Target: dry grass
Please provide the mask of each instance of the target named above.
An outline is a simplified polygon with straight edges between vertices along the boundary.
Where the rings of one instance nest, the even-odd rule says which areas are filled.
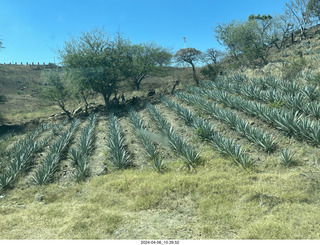
[[[227,137],[236,138],[253,157],[255,161],[254,166],[247,171],[235,165],[198,140],[193,132],[173,113],[162,105],[158,105],[163,114],[174,127],[176,131],[200,149],[203,165],[199,166],[196,172],[187,172],[180,168],[183,164],[181,159],[173,156],[172,152],[161,146],[160,151],[169,168],[164,174],[158,174],[144,158],[138,142],[133,134],[126,117],[120,117],[120,122],[124,129],[129,150],[136,163],[136,168],[119,171],[112,171],[102,176],[95,176],[107,162],[107,151],[105,144],[108,127],[105,115],[101,115],[97,128],[96,149],[90,159],[92,176],[85,183],[77,183],[61,179],[56,183],[40,187],[28,186],[26,179],[21,179],[15,189],[0,194],[0,223],[0,239],[320,239],[320,185],[320,157],[318,149],[285,137],[255,119],[255,125],[271,131],[277,138],[282,147],[288,147],[296,152],[296,164],[289,167],[283,167],[280,163],[277,152],[272,155],[263,154],[228,129],[212,120]],[[37,82],[37,71],[29,71],[27,67],[20,71],[8,70],[1,75],[11,78],[12,85],[1,84],[0,88],[7,86],[6,91],[10,100],[6,105],[6,116],[14,123],[61,112],[56,106],[44,106],[40,104],[36,94],[32,95],[31,87],[20,88],[18,81],[25,76],[30,77],[30,82]],[[123,87],[127,98],[145,96],[150,88],[158,92],[169,93],[178,78],[184,82],[177,88],[183,88],[185,84],[193,84],[192,74],[181,69],[176,69],[164,77],[147,79],[142,84],[142,91],[136,91]],[[138,112],[150,129],[156,132],[151,118],[142,110]],[[282,62],[267,66],[264,73],[268,74],[268,68],[275,75],[280,76],[280,70],[272,69]],[[0,142],[0,150],[5,148],[15,140],[11,138],[6,142]],[[263,71],[246,71],[251,76],[262,75]],[[102,104],[102,99],[92,100],[96,105]],[[308,62],[312,62],[312,57],[306,57]],[[63,163],[68,165],[68,158]],[[69,174],[73,171],[68,168]]]
[[[95,177],[82,184],[53,184],[42,187],[32,187],[25,189],[15,189],[7,193],[5,197],[0,199],[1,210],[0,239],[320,239],[320,212],[319,185],[301,175],[301,171],[284,168],[280,171],[270,169],[266,172],[244,171],[207,148],[202,155],[206,164],[195,173],[177,172],[176,168],[182,164],[178,162],[169,163],[170,171],[160,175],[151,169],[115,171],[103,176]],[[43,195],[44,199],[40,202],[35,200],[35,195]]]

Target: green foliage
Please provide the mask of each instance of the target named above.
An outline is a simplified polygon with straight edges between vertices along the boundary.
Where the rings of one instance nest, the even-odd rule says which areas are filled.
[[[134,128],[135,133],[136,133],[139,138],[141,142],[144,146],[147,153],[147,155],[151,161],[158,157],[158,151],[157,151],[155,146],[149,136],[150,134],[150,132],[146,130],[146,128],[143,123],[141,119],[138,115],[134,110],[131,110],[130,113],[130,121]]]
[[[136,87],[136,89],[140,89],[140,85],[143,79],[147,78],[149,76],[154,76],[163,74],[164,70],[163,66],[168,65],[171,59],[172,55],[169,50],[159,46],[154,43],[140,43],[142,44],[128,46],[126,52],[126,59],[128,59],[125,67],[124,68],[124,72],[126,77],[132,80]]]
[[[286,166],[288,166],[293,163],[293,160],[295,153],[292,153],[290,149],[283,149],[281,152],[280,159],[282,164]]]
[[[98,114],[92,114],[89,119],[89,122],[87,126],[83,129],[81,134],[80,139],[77,144],[76,148],[71,148],[69,156],[74,165],[76,169],[74,176],[77,181],[82,181],[86,179],[89,175],[89,171],[90,171],[88,158],[91,154],[93,149],[94,135],[94,131],[98,118]]]
[[[219,43],[225,46],[229,51],[232,56],[237,60],[241,59],[244,62],[249,62],[251,63],[258,59],[260,59],[265,65],[267,62],[268,50],[266,45],[267,41],[267,38],[264,32],[259,25],[256,19],[252,18],[245,22],[231,21],[230,23],[220,24],[213,28],[216,37]]]
[[[153,166],[156,171],[160,173],[164,173],[165,172],[167,168],[165,164],[163,159],[159,157],[155,157],[153,160]]]
[[[23,139],[15,143],[13,147],[12,146],[7,154],[11,158],[8,166],[0,175],[0,188],[4,190],[10,188],[12,188],[14,184],[18,179],[20,175],[30,170],[33,164],[33,155],[41,149],[48,143],[52,136],[50,136],[40,141],[34,141],[41,133],[49,128],[49,126],[45,124],[41,124],[38,128],[29,134]]]
[[[271,109],[272,108],[279,110],[284,106],[284,102],[282,101],[273,101],[275,102],[270,103],[272,102],[268,103],[268,105]]]
[[[307,12],[311,13],[312,16],[318,18],[320,21],[320,2],[317,0],[309,0],[307,6]]]
[[[69,100],[71,95],[70,88],[69,84],[65,81],[62,78],[61,72],[57,69],[49,69],[44,71],[42,75],[44,83],[41,87],[39,87],[42,98],[48,101],[52,102],[57,103],[62,110],[66,113],[69,118],[71,117],[71,113],[66,108],[66,107],[65,103]]]
[[[158,127],[167,138],[168,138],[169,142],[171,148],[177,155],[182,157],[185,163],[188,170],[195,169],[200,162],[200,156],[198,152],[191,146],[180,136],[176,134],[174,130],[166,120],[153,105],[149,104],[147,104],[147,108],[148,110],[155,120]]]
[[[107,146],[109,150],[109,158],[114,168],[118,170],[123,169],[128,167],[132,164],[131,162],[129,153],[126,151],[125,146],[125,140],[120,127],[117,117],[113,114],[111,114],[109,120],[109,135],[108,139]]]
[[[74,86],[77,86],[79,91],[84,90],[91,90],[102,95],[106,106],[109,107],[109,100],[112,93],[116,95],[119,83],[124,77],[124,69],[127,64],[126,53],[126,49],[130,43],[118,34],[113,40],[102,30],[95,29],[89,32],[84,32],[78,40],[74,38],[70,41],[66,43],[64,48],[60,52],[60,56],[67,73],[68,78],[73,81]]]
[[[32,180],[33,184],[38,185],[43,185],[53,181],[54,177],[54,175],[59,168],[59,163],[73,136],[76,130],[80,123],[80,119],[79,121],[78,119],[73,121],[72,122],[70,126],[60,137],[56,142],[49,146],[49,152],[47,156],[45,158],[40,167],[32,177]]]
[[[197,85],[198,83],[199,85],[199,79],[197,76],[195,68],[195,64],[203,59],[203,55],[202,52],[194,48],[184,48],[186,49],[182,49],[178,50],[174,56],[175,61],[180,64],[185,62],[191,65],[193,70],[193,77]]]
[[[208,64],[200,70],[200,73],[207,79],[211,80],[215,80],[217,76],[221,74],[223,71],[223,66],[220,64]]]

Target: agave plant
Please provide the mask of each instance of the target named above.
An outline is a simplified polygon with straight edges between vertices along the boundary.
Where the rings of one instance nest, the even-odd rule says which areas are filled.
[[[235,130],[251,141],[257,144],[261,147],[267,152],[271,152],[275,150],[276,146],[276,142],[271,135],[267,135],[267,133],[263,133],[261,130],[254,127],[244,120],[241,119],[232,112],[225,109],[220,108],[215,105],[213,105],[206,101],[201,98],[201,97],[193,95],[191,102],[198,100],[202,102],[196,104],[198,107],[208,113],[214,118],[221,121],[225,122],[231,129]],[[201,104],[201,107],[198,106],[200,104]],[[190,104],[190,99],[189,102]]]
[[[226,103],[229,106],[238,110],[244,111],[246,113],[252,116],[256,116],[260,118],[268,123],[277,129],[284,132],[287,136],[294,136],[297,138],[306,140],[310,143],[315,145],[319,144],[318,136],[320,133],[317,128],[314,128],[308,133],[301,134],[301,123],[302,115],[298,115],[299,113],[298,111],[280,110],[273,109],[261,104],[261,103],[250,101],[246,101],[238,97],[230,95],[226,95],[226,98],[222,98],[224,93],[219,91],[212,91],[202,90],[202,93],[198,92],[200,88],[195,89],[186,89],[190,92],[201,94],[205,93],[211,99]],[[180,96],[181,93],[177,94],[184,99],[186,102],[188,98],[195,97],[191,95],[185,96]]]
[[[311,101],[314,101],[318,99],[320,94],[319,92],[319,88],[316,86],[310,85],[306,85],[308,86],[304,86],[301,90],[300,93],[306,97]]]
[[[232,140],[226,139],[219,134],[215,131],[210,123],[192,114],[192,120],[193,122],[191,126],[195,128],[197,135],[202,139],[210,142],[212,146],[224,155],[228,156],[235,162],[240,165],[244,168],[246,168],[250,165],[251,161],[249,156],[243,151],[241,147],[237,146]],[[207,105],[207,102],[201,98],[193,95],[189,95],[184,93],[177,93],[176,96],[180,99],[184,99],[187,103],[191,101],[206,108],[210,111],[215,109]],[[171,101],[168,99],[164,100],[169,107],[174,109],[186,122],[187,118],[183,117],[179,111],[183,111],[183,107],[177,104],[174,107],[172,103],[167,103]],[[176,109],[180,106],[180,110]]]
[[[157,157],[153,159],[153,165],[154,169],[160,173],[162,173],[166,170],[166,166],[163,160],[164,159],[159,158],[161,157]]]
[[[280,159],[282,164],[286,166],[287,166],[293,163],[293,159],[295,155],[295,153],[293,153],[289,150],[291,149],[283,149],[281,152]]]
[[[79,142],[76,146],[76,148],[72,148],[70,151],[69,156],[75,168],[75,171],[74,176],[77,181],[82,181],[86,179],[89,175],[90,170],[88,158],[90,155],[93,149],[94,135],[94,131],[96,123],[98,119],[98,114],[92,114],[89,119],[89,122],[87,126],[82,130]]]
[[[42,185],[51,182],[53,179],[55,174],[59,167],[59,163],[62,155],[69,144],[76,130],[80,123],[80,120],[74,120],[71,124],[68,130],[66,130],[54,144],[49,147],[49,152],[47,156],[45,158],[40,167],[36,172],[32,178],[33,183],[37,185]]]
[[[158,152],[156,149],[155,145],[154,145],[149,136],[150,134],[146,129],[141,119],[138,115],[134,110],[131,110],[129,114],[130,116],[130,121],[133,126],[135,132],[140,140],[140,142],[144,145],[148,158],[153,161],[153,160],[157,158],[159,159]]]
[[[320,103],[318,102],[310,102],[312,103],[308,103],[304,105],[303,110],[306,115],[308,115],[313,116],[316,120],[320,119]]]
[[[184,140],[180,136],[175,133],[173,129],[166,120],[162,116],[155,107],[148,103],[147,108],[148,110],[155,120],[157,124],[159,129],[165,134],[169,141],[169,143],[171,147],[175,153],[183,158],[185,163],[188,170],[193,169],[197,166],[200,160],[200,156],[199,153]]]
[[[122,135],[120,126],[116,117],[114,114],[111,114],[109,120],[109,136],[107,144],[107,146],[109,150],[109,158],[115,169],[121,169],[129,167],[131,164],[130,156],[128,152],[126,151],[125,146],[125,141],[123,135]]]

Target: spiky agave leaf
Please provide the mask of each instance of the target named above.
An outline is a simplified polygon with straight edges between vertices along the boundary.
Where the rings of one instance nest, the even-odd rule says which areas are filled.
[[[81,156],[81,157],[78,161],[78,162],[74,175],[75,179],[79,182],[85,180],[88,176],[89,178],[90,170],[88,162],[88,158],[85,156]]]
[[[128,153],[125,149],[124,138],[121,132],[120,126],[115,115],[111,113],[109,121],[109,137],[107,146],[109,149],[109,153],[110,151],[109,157],[111,162],[115,168],[116,169],[122,169],[127,167],[131,165],[130,157]]]
[[[287,166],[291,164],[293,161],[293,159],[295,155],[295,153],[292,153],[290,149],[283,149],[280,156],[280,159],[283,165]]]
[[[37,185],[42,185],[50,182],[53,180],[54,174],[57,170],[58,169],[58,165],[60,158],[59,154],[57,153],[52,153],[48,155],[47,155],[41,167],[35,174],[32,178],[33,183]]]
[[[166,170],[166,166],[164,162],[164,160],[159,157],[156,157],[155,159],[154,157],[153,164],[154,169],[160,173],[162,173]]]

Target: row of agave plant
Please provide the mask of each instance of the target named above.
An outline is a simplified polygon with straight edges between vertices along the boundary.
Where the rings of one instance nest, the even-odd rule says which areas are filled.
[[[223,155],[229,157],[236,163],[240,165],[244,168],[247,168],[251,162],[250,158],[242,147],[237,145],[233,140],[226,138],[221,135],[216,131],[214,129],[211,123],[193,114],[190,110],[167,98],[162,95],[161,99],[165,104],[168,107],[176,112],[185,122],[189,126],[194,128],[196,133],[200,138],[202,140],[206,141],[211,144],[212,147],[217,150]]]
[[[125,144],[125,140],[123,135],[121,129],[120,125],[116,116],[112,113],[109,117],[109,136],[107,142],[107,147],[109,150],[109,159],[115,169],[120,170],[118,169],[123,169],[128,167],[132,164],[129,153],[126,149]]]
[[[276,148],[276,140],[274,140],[272,136],[265,132],[257,128],[252,126],[249,122],[240,118],[234,113],[226,109],[222,108],[215,104],[210,103],[202,97],[192,94],[188,94],[180,92],[176,93],[176,97],[185,102],[189,104],[194,105],[199,109],[207,113],[214,118],[225,123],[232,129],[236,131],[246,138],[250,141],[258,145],[265,151],[269,153],[273,152]]]
[[[63,156],[74,135],[74,134],[80,123],[80,119],[75,119],[77,120],[72,121],[70,126],[59,138],[56,142],[49,146],[49,151],[45,158],[40,167],[32,177],[32,183],[38,185],[42,185],[50,182],[54,179],[54,175],[57,171],[59,167],[59,163]]]
[[[8,189],[13,187],[15,183],[21,175],[29,171],[33,166],[33,158],[34,154],[42,150],[55,135],[56,130],[60,130],[67,121],[63,121],[61,124],[55,125],[41,124],[36,130],[29,134],[23,139],[18,141],[10,150],[8,154],[11,159],[10,163],[5,167],[3,172],[0,175],[0,189]],[[43,132],[50,129],[53,130],[51,134],[42,140],[36,142],[36,138]]]
[[[216,80],[229,81],[233,81],[239,84],[248,85],[251,83],[259,87],[263,90],[280,90],[283,94],[294,96],[299,95],[305,99],[312,101],[318,100],[320,98],[320,94],[318,86],[310,85],[312,84],[305,85],[301,85],[295,81],[292,82],[280,80],[273,76],[268,76],[250,79],[247,76],[239,74],[234,74],[233,76],[221,77]]]
[[[157,171],[161,173],[164,172],[165,168],[164,162],[162,158],[160,157],[159,152],[156,148],[155,144],[152,140],[152,133],[148,131],[142,120],[139,116],[137,112],[133,110],[129,111],[130,121],[133,127],[135,133],[138,138],[143,146],[144,146],[147,156],[148,159],[152,162],[154,167]]]
[[[188,170],[190,170],[195,169],[200,162],[200,155],[192,146],[188,144],[189,143],[176,133],[172,127],[156,108],[156,107],[148,103],[146,107],[149,112],[153,118],[154,118],[158,128],[162,133],[164,138],[166,138],[171,148],[174,152],[177,155],[181,157],[184,161]]]
[[[315,87],[311,86],[306,86],[300,93],[290,94],[285,93],[278,90],[272,89],[266,91],[254,84],[249,84],[229,83],[219,78],[216,82],[206,82],[201,85],[204,87],[210,89],[215,89],[222,90],[244,96],[248,98],[248,99],[260,101],[268,103],[278,102],[282,102],[285,107],[289,108],[294,111],[308,115],[312,116],[318,120],[320,117],[320,102],[314,100],[310,102],[306,101],[306,97],[314,99],[317,95],[318,91]]]
[[[90,174],[89,161],[88,159],[92,152],[94,147],[94,132],[95,128],[98,118],[98,114],[92,114],[89,118],[89,122],[85,128],[84,127],[81,133],[80,138],[75,148],[72,148],[70,151],[69,156],[75,169],[75,171],[74,176],[77,181],[82,181],[86,179],[89,175]]]
[[[186,90],[192,93],[207,97],[235,109],[242,111],[251,116],[255,116],[263,120],[272,126],[279,130],[284,132],[288,136],[293,136],[300,140],[304,139],[309,143],[313,145],[320,145],[320,124],[307,118],[301,117],[303,116],[298,116],[298,112],[294,112],[286,110],[278,110],[267,106],[258,102],[252,101],[248,101],[238,97],[234,96],[222,91],[207,90],[202,88],[194,87],[189,86]]]

